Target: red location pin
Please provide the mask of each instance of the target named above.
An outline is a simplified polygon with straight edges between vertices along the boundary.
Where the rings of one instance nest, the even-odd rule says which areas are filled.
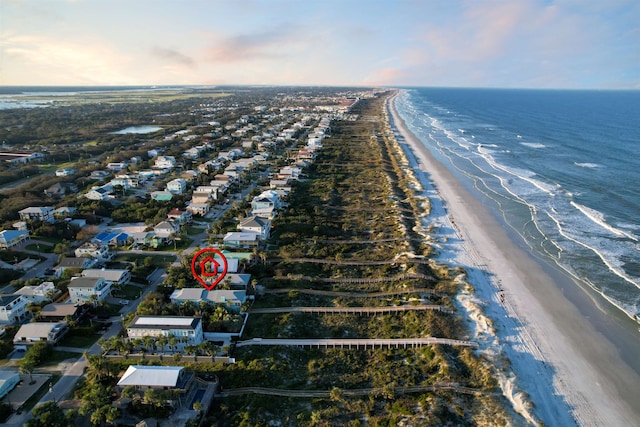
[[[210,291],[219,283],[220,283],[227,273],[228,265],[226,258],[219,250],[212,248],[204,248],[197,252],[192,259],[191,266],[192,273],[196,280],[206,289]]]

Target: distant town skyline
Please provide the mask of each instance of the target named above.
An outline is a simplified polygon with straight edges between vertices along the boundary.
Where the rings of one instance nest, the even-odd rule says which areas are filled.
[[[437,86],[460,87],[640,89],[640,2],[633,0],[489,0],[485,1],[389,0],[325,0],[321,1],[263,0],[218,1],[214,0],[0,0],[0,85],[329,85],[352,86]]]

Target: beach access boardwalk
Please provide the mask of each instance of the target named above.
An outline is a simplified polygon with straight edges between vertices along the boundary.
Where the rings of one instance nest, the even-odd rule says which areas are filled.
[[[401,305],[399,306],[367,307],[320,307],[316,306],[312,307],[283,307],[263,308],[253,309],[248,312],[250,314],[267,314],[290,313],[301,313],[330,314],[342,313],[368,315],[383,314],[398,312],[417,311],[422,311],[433,310],[450,314],[454,312],[446,307],[439,305]]]
[[[355,266],[366,266],[387,265],[391,265],[407,263],[422,264],[430,264],[430,260],[426,259],[409,257],[399,257],[389,260],[374,261],[352,260],[336,260],[326,259],[304,258],[268,258],[266,262],[273,263],[287,262],[292,263],[302,263],[325,264],[332,265]]]
[[[323,278],[300,275],[277,276],[273,277],[278,280],[302,280],[311,282],[330,283],[362,284],[369,283],[388,283],[411,280],[433,280],[432,276],[421,274],[407,274],[403,275],[383,277],[363,278]]]
[[[443,338],[429,337],[423,338],[376,339],[271,339],[255,338],[248,340],[236,342],[236,347],[253,346],[286,346],[303,347],[355,349],[378,348],[414,348],[433,345],[442,345],[472,347],[477,347],[478,343],[473,342]]]
[[[278,289],[268,289],[261,291],[265,294],[287,294],[290,292],[296,292],[310,295],[334,297],[359,298],[378,298],[406,294],[424,294],[428,295],[441,296],[441,293],[435,292],[432,290],[424,288],[402,289],[389,291],[377,292],[353,292],[331,291],[308,289],[280,288]]]
[[[223,392],[215,395],[218,397],[229,397],[250,394],[256,394],[287,397],[314,398],[330,398],[332,390],[292,390],[258,387],[243,387],[245,388],[228,389]],[[484,391],[472,388],[446,383],[441,384],[408,386],[403,387],[399,386],[393,387],[393,391],[394,395],[400,395],[412,393],[417,393],[443,391],[451,391],[466,394],[478,395],[479,394],[487,394]],[[344,389],[336,388],[341,395],[352,397],[373,395],[386,393],[388,390],[380,388]]]

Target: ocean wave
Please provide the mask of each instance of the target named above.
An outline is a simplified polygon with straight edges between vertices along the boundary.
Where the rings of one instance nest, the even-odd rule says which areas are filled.
[[[522,142],[521,145],[531,148],[538,149],[546,148],[546,145],[545,145],[541,143],[536,143]]]
[[[595,163],[583,162],[585,163],[574,162],[574,165],[585,168],[598,168],[602,166],[600,165]]]
[[[580,211],[588,218],[595,223],[604,229],[620,237],[625,237],[637,242],[639,240],[631,234],[621,230],[607,223],[604,214],[596,210],[577,203],[571,200],[570,204]]]

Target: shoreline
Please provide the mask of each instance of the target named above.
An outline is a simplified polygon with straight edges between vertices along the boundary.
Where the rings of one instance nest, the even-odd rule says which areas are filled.
[[[610,342],[593,328],[575,305],[566,298],[558,281],[558,274],[548,274],[539,262],[515,243],[486,206],[464,188],[448,169],[434,158],[426,147],[406,126],[394,107],[398,92],[387,99],[390,124],[423,190],[422,194],[431,200],[432,210],[427,218],[428,224],[435,226],[437,261],[452,267],[463,267],[467,273],[464,280],[473,287],[471,293],[457,298],[466,310],[477,340],[481,343],[481,352],[494,362],[507,357],[509,362],[498,368],[503,393],[530,423],[542,422],[549,425],[636,425],[638,418],[637,394],[633,395],[633,379],[638,377],[637,373],[624,364]],[[635,388],[640,392],[640,381]]]

